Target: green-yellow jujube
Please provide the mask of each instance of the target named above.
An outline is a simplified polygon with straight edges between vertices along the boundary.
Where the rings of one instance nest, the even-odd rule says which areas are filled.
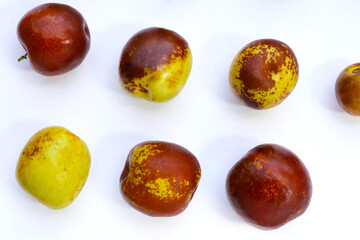
[[[19,184],[22,188],[49,208],[57,209],[64,208],[74,201],[82,189],[87,179],[90,167],[91,159],[89,151],[85,142],[68,130],[62,127],[55,126],[43,129],[36,133],[27,143],[20,155],[16,169],[16,177]]]

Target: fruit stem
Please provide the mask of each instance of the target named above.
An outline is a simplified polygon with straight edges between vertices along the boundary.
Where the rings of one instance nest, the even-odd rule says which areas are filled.
[[[360,68],[357,68],[353,70],[354,75],[355,74],[359,74],[360,72]]]
[[[27,59],[28,53],[26,53],[26,54],[22,56],[19,58],[18,57],[18,62],[23,61],[21,60]]]

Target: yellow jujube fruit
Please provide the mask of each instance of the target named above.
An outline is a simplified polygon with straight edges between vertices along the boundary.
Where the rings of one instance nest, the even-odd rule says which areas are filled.
[[[89,151],[86,144],[78,137],[63,127],[54,126],[43,129],[36,133],[27,143],[20,155],[16,169],[16,177],[19,184],[22,188],[49,208],[58,209],[68,206],[77,197],[84,185],[87,179],[90,167],[91,159]]]

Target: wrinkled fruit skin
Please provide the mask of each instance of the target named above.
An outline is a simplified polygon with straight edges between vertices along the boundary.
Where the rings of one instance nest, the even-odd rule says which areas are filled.
[[[338,77],[335,86],[335,92],[337,100],[339,104],[345,111],[351,115],[356,116],[360,116],[360,63],[356,63],[349,66],[342,71]]]
[[[49,3],[38,6],[26,13],[20,21],[17,29],[18,39],[28,54],[28,57],[34,70],[42,75],[51,76],[59,75],[67,72],[79,66],[86,56],[90,47],[90,35],[88,27],[83,17],[78,11],[71,7],[63,4]]]
[[[308,171],[298,157],[293,153],[287,149],[281,146],[272,144],[264,144],[256,147],[251,150],[238,162],[233,167],[228,174],[226,184],[227,196],[234,210],[247,221],[262,229],[276,229],[303,214],[309,205],[312,193],[312,185]]]
[[[184,211],[191,200],[197,188],[200,179],[201,173],[199,162],[193,154],[181,146],[172,143],[155,141],[149,141],[138,144],[130,151],[123,171],[120,178],[120,189],[125,200],[132,206],[139,211],[147,215],[155,217],[157,216],[164,217],[174,216]]]
[[[28,142],[20,155],[16,169],[16,177],[19,184],[22,188],[49,208],[56,209],[64,208],[74,201],[83,187],[87,179],[90,167],[90,153],[85,143],[78,137],[66,129],[61,127],[48,127],[37,132]]]
[[[281,103],[292,91],[297,83],[299,68],[294,52],[284,43],[280,41],[272,39],[261,39],[250,43],[240,50],[234,59],[230,67],[229,80],[232,91],[239,99],[242,103],[249,107],[256,109],[266,109],[271,108]]]
[[[132,36],[126,44],[121,54],[119,68],[120,83],[124,90],[133,96],[143,98],[150,101],[159,102],[167,101],[173,98],[181,91],[185,84],[191,71],[192,61],[192,56],[190,48],[186,40],[176,33],[166,29],[153,27],[145,29]]]

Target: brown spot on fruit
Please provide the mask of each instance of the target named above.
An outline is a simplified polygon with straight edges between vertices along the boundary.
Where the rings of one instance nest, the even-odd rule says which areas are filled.
[[[360,74],[360,68],[357,68],[353,70],[352,73],[356,74]]]
[[[273,229],[281,226],[303,214],[309,205],[312,193],[312,187],[310,177],[305,167],[298,157],[286,148],[273,144],[264,144],[256,147],[251,150],[238,162],[233,167],[228,173],[226,184],[228,199],[235,211],[247,221],[258,227],[265,229]]]
[[[137,145],[130,151],[123,171],[120,178],[120,187],[122,194],[129,204],[141,212],[151,216],[174,216],[184,211],[192,198],[197,188],[200,178],[201,171],[200,166],[195,156],[183,147],[172,143],[149,141]]]

